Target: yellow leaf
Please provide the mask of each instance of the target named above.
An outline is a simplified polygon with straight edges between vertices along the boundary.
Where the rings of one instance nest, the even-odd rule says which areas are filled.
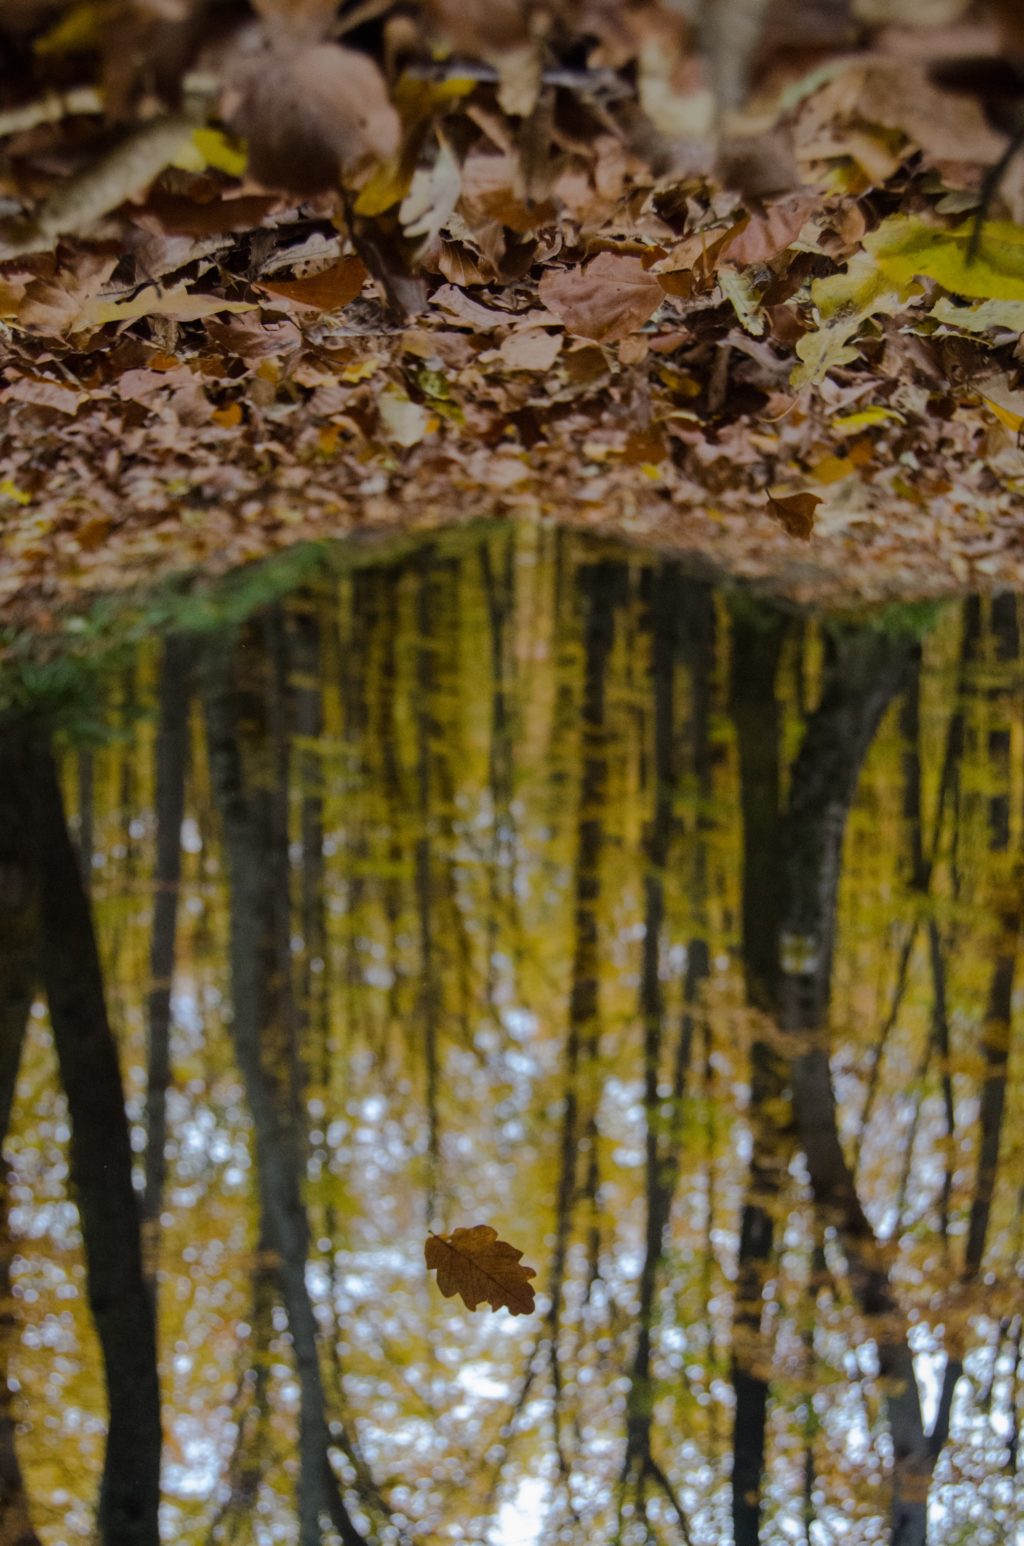
[[[232,402],[224,408],[215,410],[212,414],[212,419],[220,426],[226,428],[235,428],[242,423],[243,413],[241,406],[238,402]]]
[[[1012,410],[1001,405],[982,393],[981,396],[982,400],[999,421],[1006,427],[1015,433],[1019,432],[1024,425],[1024,416]]]
[[[389,440],[404,448],[409,448],[419,443],[431,429],[431,419],[435,428],[438,421],[420,405],[414,402],[396,387],[388,387],[380,395],[377,401],[378,410]]]
[[[211,168],[240,179],[245,173],[247,165],[247,153],[243,145],[220,130],[204,127],[193,130],[191,141],[202,163],[202,169]]]
[[[482,1303],[488,1303],[494,1311],[504,1306],[513,1315],[530,1314],[535,1308],[534,1290],[528,1279],[536,1276],[535,1269],[520,1264],[523,1252],[498,1238],[497,1232],[488,1225],[480,1224],[469,1228],[458,1228],[449,1235],[430,1234],[425,1245],[425,1259],[428,1270],[436,1270],[438,1287],[446,1298],[459,1293],[467,1307],[473,1311]]]
[[[835,416],[832,421],[832,427],[844,433],[856,433],[862,429],[872,427],[888,421],[905,422],[904,416],[897,411],[880,405],[872,405],[862,410],[848,414]]]
[[[847,457],[827,456],[811,468],[812,475],[818,483],[826,485],[838,482],[855,472],[854,463]]]
[[[969,306],[958,305],[948,297],[940,296],[928,315],[944,326],[953,327],[960,331],[973,334],[989,331],[1005,331],[1019,335],[1024,334],[1024,301],[985,300]]]
[[[820,326],[798,340],[795,350],[801,361],[791,376],[792,385],[797,388],[822,381],[830,370],[849,363],[858,358],[860,351],[854,341],[862,326],[873,316],[893,313],[905,305],[913,289],[913,281],[897,282],[884,273],[869,253],[859,252],[852,257],[845,272],[815,281],[811,287],[811,297],[819,313]]]
[[[80,4],[72,5],[57,22],[35,42],[34,51],[39,55],[65,55],[90,50],[101,42],[108,27],[121,9],[120,0],[84,0]]]
[[[0,499],[6,499],[23,506],[31,504],[31,497],[9,479],[0,480]]]
[[[81,330],[90,325],[101,326],[109,322],[130,320],[149,315],[164,315],[180,321],[191,320],[219,313],[241,313],[256,309],[251,303],[233,302],[221,297],[189,291],[182,285],[161,291],[148,285],[144,290],[131,298],[119,300],[101,296],[88,303],[76,322],[76,327]]]
[[[931,278],[946,290],[967,298],[1012,301],[1024,300],[1024,228],[1009,222],[985,221],[975,256],[968,258],[974,226],[970,220],[951,230],[916,215],[893,215],[864,238],[864,249],[873,256],[880,271],[891,281],[904,286],[917,278]]]

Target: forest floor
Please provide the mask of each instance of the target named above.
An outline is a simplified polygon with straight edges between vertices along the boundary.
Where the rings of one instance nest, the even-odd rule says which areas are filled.
[[[824,604],[1023,585],[1024,156],[1012,157],[988,200],[984,180],[1011,144],[1024,50],[1014,6],[947,0],[707,0],[698,27],[670,0],[424,0],[419,4],[374,0],[13,0],[0,23],[0,603],[7,623],[47,626],[83,597],[177,572],[226,570],[303,539],[433,527],[499,515],[559,522],[689,555],[803,601]]]

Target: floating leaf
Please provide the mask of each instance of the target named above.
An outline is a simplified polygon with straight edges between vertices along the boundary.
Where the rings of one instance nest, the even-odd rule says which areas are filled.
[[[822,503],[820,496],[806,491],[788,495],[773,496],[767,493],[768,513],[779,522],[789,535],[800,540],[809,540],[812,535],[816,508]]]
[[[520,1264],[523,1252],[498,1238],[497,1232],[488,1225],[479,1224],[470,1228],[457,1228],[449,1235],[430,1234],[425,1245],[425,1257],[428,1270],[436,1270],[438,1286],[446,1298],[459,1293],[467,1307],[473,1311],[482,1303],[488,1303],[494,1311],[505,1306],[512,1315],[529,1314],[535,1309],[534,1290],[528,1279],[536,1276],[535,1269]]]

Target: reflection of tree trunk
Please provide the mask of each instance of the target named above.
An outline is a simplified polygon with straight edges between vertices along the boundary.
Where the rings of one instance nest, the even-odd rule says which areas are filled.
[[[29,834],[14,792],[4,744],[0,740],[0,936],[3,942],[0,952],[0,1151],[8,1129],[28,1014],[38,976],[38,901],[27,844]],[[10,1353],[17,1343],[19,1327],[11,1295],[10,1264],[14,1249],[9,1230],[7,1168],[0,1153],[0,1546],[40,1546],[32,1526],[28,1500],[16,1450],[16,1394],[8,1375]]]
[[[562,1373],[559,1340],[564,1285],[577,1184],[577,1156],[581,1131],[581,1078],[592,1066],[587,1054],[596,1051],[598,1028],[598,963],[600,867],[605,841],[605,810],[608,781],[606,674],[614,636],[615,604],[622,588],[623,570],[621,565],[597,564],[581,571],[580,587],[584,600],[584,676],[582,714],[582,768],[578,799],[572,959],[555,1227],[551,1272],[548,1332],[553,1388],[553,1421],[561,1476],[568,1487],[568,1465],[561,1438]]]
[[[55,1044],[71,1122],[70,1168],[85,1244],[89,1299],[103,1356],[109,1405],[109,1426],[98,1518],[103,1546],[156,1546],[161,1446],[160,1415],[153,1316],[143,1278],[138,1209],[131,1176],[131,1148],[116,1048],[107,1020],[101,972],[87,899],[66,823],[56,770],[47,749],[25,744],[14,779],[21,820],[32,836],[39,879],[42,977],[48,999]]]
[[[676,565],[665,565],[649,573],[653,718],[652,774],[653,796],[645,843],[645,913],[639,1002],[644,1028],[644,1103],[646,1118],[646,1224],[644,1259],[640,1277],[636,1344],[628,1381],[626,1449],[621,1477],[623,1494],[632,1481],[638,1518],[646,1517],[646,1482],[653,1479],[672,1507],[685,1539],[689,1539],[689,1523],[672,1486],[652,1451],[653,1401],[651,1358],[658,1274],[682,1159],[684,1090],[691,1059],[694,1009],[707,968],[706,941],[690,940],[680,1036],[671,1063],[671,1087],[666,1101],[659,1089],[663,1073],[665,1026],[661,939],[665,916],[664,888],[673,823],[672,810],[675,783],[673,699],[677,612],[692,621],[691,608],[703,614],[710,599],[704,590],[682,586]],[[699,768],[707,739],[707,714],[699,712],[707,684],[705,660],[694,662],[694,741]],[[703,899],[694,897],[697,912]]]
[[[990,862],[998,877],[995,900],[997,937],[982,1035],[986,1068],[979,1111],[980,1140],[965,1259],[965,1275],[972,1279],[981,1271],[996,1176],[1005,1109],[1014,977],[1020,924],[1019,881],[1005,870],[1010,845],[1011,731],[1008,715],[1000,711],[1000,690],[991,693],[993,719],[988,738],[989,771],[998,785],[989,800],[988,821]],[[992,630],[998,667],[1003,671],[1020,656],[1015,596],[1003,592],[992,602]]]
[[[884,1257],[862,1207],[839,1137],[835,1097],[831,1079],[827,1025],[836,905],[844,830],[861,765],[886,707],[907,672],[908,647],[861,628],[838,631],[829,641],[821,705],[810,722],[794,768],[786,825],[780,1015],[789,1046],[794,1112],[820,1217],[836,1227],[844,1245],[852,1290],[873,1330],[894,1453],[892,1536],[894,1546],[922,1546],[926,1536],[927,1486],[941,1437],[925,1434],[906,1322],[890,1283]]]
[[[87,892],[91,889],[94,842],[94,757],[91,748],[81,748],[76,755],[77,786],[77,852],[84,886]]]
[[[303,945],[300,964],[298,1031],[301,1038],[309,1037],[320,1052],[315,1071],[322,1099],[326,1089],[328,1066],[328,952],[325,901],[323,770],[319,746],[323,731],[321,650],[319,621],[310,597],[308,608],[294,617],[290,641],[297,741],[296,763],[301,797],[300,816],[301,874],[300,881],[300,920]]]
[[[417,701],[416,719],[418,828],[415,850],[415,886],[419,941],[420,971],[419,1015],[422,1030],[426,1080],[427,1146],[427,1223],[433,1228],[437,1212],[440,1141],[438,1111],[440,986],[434,923],[437,897],[434,874],[435,860],[433,849],[433,762],[441,729],[432,716],[437,692],[437,643],[432,624],[430,551],[419,579],[417,614],[418,645],[416,675]]]
[[[170,1080],[170,1022],[181,860],[181,841],[188,745],[189,666],[191,653],[181,639],[170,636],[164,646],[158,686],[158,721],[155,748],[156,776],[156,844],[153,917],[150,947],[150,984],[148,1003],[145,1187],[142,1212],[147,1275],[155,1290],[160,1215],[162,1211],[166,1169],[166,1098]]]
[[[640,1278],[637,1332],[627,1405],[627,1442],[622,1477],[625,1484],[632,1473],[637,1486],[639,1511],[643,1514],[643,1483],[651,1461],[652,1400],[650,1367],[657,1273],[663,1255],[664,1233],[671,1204],[671,1191],[666,1196],[665,1157],[661,1132],[663,1115],[676,1116],[671,1109],[664,1113],[658,1089],[663,1058],[664,996],[661,978],[662,935],[665,911],[664,887],[672,822],[673,774],[673,684],[675,652],[672,582],[678,578],[674,569],[665,566],[649,572],[653,725],[652,770],[653,797],[645,844],[645,908],[640,987],[640,1004],[644,1034],[644,1101],[646,1120],[646,1234],[644,1260]],[[678,1155],[669,1151],[669,1165],[678,1165]]]
[[[487,541],[480,548],[481,569],[490,627],[492,696],[489,747],[489,782],[492,830],[488,865],[490,897],[487,913],[485,953],[487,1005],[493,1015],[495,1011],[495,964],[498,935],[503,918],[513,940],[518,940],[515,868],[517,839],[513,806],[514,729],[509,687],[510,644],[509,634],[514,615],[516,538],[513,531],[501,541],[501,569],[497,570]]]
[[[989,867],[993,877],[993,921],[996,931],[988,996],[982,1027],[982,1048],[985,1064],[978,1118],[979,1136],[978,1155],[961,1282],[966,1285],[978,1280],[984,1258],[1002,1139],[1009,1058],[1013,991],[1020,926],[1019,877],[1007,868],[1010,847],[1011,731],[1002,700],[1005,690],[998,682],[989,692],[992,717],[987,745],[989,772],[995,785],[987,810]],[[991,622],[997,668],[1003,671],[1020,655],[1016,597],[1004,592],[993,599]],[[939,1402],[939,1410],[930,1447],[931,1471],[947,1436],[954,1393],[964,1366],[958,1334],[952,1331]],[[978,641],[977,627],[967,632],[975,645]],[[921,1537],[908,1537],[915,1546]],[[970,604],[976,616],[977,602]]]
[[[229,1546],[250,1540],[260,1484],[269,1469],[270,1453],[270,1406],[269,1395],[273,1331],[274,1272],[271,1263],[272,1252],[261,1238],[252,1275],[252,1306],[250,1331],[245,1347],[246,1367],[240,1376],[232,1415],[236,1428],[235,1442],[227,1467],[228,1492],[211,1525],[208,1537],[209,1546]]]
[[[774,684],[786,623],[777,612],[756,610],[746,601],[733,615],[730,707],[737,734],[743,831],[742,954],[748,1004],[766,1014],[775,1000],[778,938],[780,719]],[[769,1384],[761,1328],[765,1274],[772,1254],[777,1201],[792,1145],[774,1114],[785,1089],[785,1072],[777,1049],[759,1034],[751,1049],[750,1117],[753,1147],[741,1225],[733,1336],[732,1380],[735,1397],[733,1447],[732,1506],[735,1546],[755,1546],[760,1538],[760,1516]]]
[[[278,896],[288,877],[287,834],[280,831],[280,792],[274,784],[280,750],[271,737],[267,708],[274,686],[256,682],[237,689],[220,659],[210,663],[207,717],[212,778],[223,825],[230,892],[230,947],[234,1044],[253,1120],[263,1237],[274,1256],[293,1346],[300,1391],[299,1546],[320,1546],[322,1515],[327,1515],[347,1546],[362,1546],[363,1538],[348,1514],[328,1457],[329,1440],[317,1341],[317,1324],[305,1277],[309,1230],[300,1189],[304,1149],[296,1117],[289,1037],[291,982],[282,972]]]

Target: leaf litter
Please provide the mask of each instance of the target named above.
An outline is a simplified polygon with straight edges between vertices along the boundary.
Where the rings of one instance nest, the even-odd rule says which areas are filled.
[[[769,7],[752,35],[744,0],[710,0],[703,28],[666,0],[637,0],[628,7],[559,3],[338,7],[329,0],[267,0],[210,11],[197,0],[157,8],[140,0],[24,0],[0,26],[0,533],[0,605],[42,623],[68,598],[174,570],[227,568],[302,538],[498,515],[553,520],[690,553],[805,600],[939,593],[972,585],[1024,584],[1024,456],[1016,427],[1024,317],[1024,174],[1013,159],[978,225],[985,176],[1009,143],[978,92],[950,89],[961,56],[998,58],[1013,45],[1007,8],[950,4],[944,29],[878,20],[864,4],[821,7],[809,46],[795,50]]]

